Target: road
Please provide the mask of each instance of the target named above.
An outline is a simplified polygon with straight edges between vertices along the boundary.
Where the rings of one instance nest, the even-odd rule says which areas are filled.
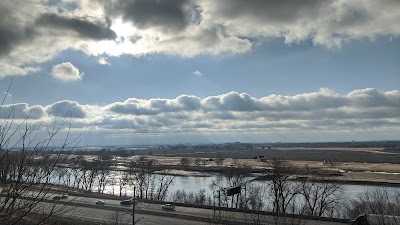
[[[140,202],[135,206],[135,216],[136,220],[143,217],[137,224],[158,224],[156,225],[163,224],[210,224],[205,221],[212,219],[214,215],[213,209],[196,208],[190,207],[176,206],[175,210],[171,211],[162,209],[162,205]],[[65,202],[73,205],[65,216],[71,216],[89,219],[96,221],[109,221],[118,211],[119,217],[124,218],[130,222],[131,224],[132,218],[130,214],[132,211],[132,206],[121,206],[119,200],[110,200],[102,199],[106,202],[104,206],[95,205],[95,202],[100,199],[85,197],[76,197],[72,196],[65,200],[61,200],[61,202]],[[275,218],[269,215],[257,215],[239,212],[217,211],[216,210],[215,215],[225,220],[236,221],[254,221],[259,219],[263,224],[272,224],[276,221]],[[316,220],[301,220],[306,225],[344,225],[344,222],[336,222]],[[292,218],[282,218],[280,224],[288,224],[291,222]]]
[[[176,225],[185,224],[191,225],[194,224],[209,224],[207,221],[217,218],[224,220],[246,222],[250,221],[254,222],[259,221],[263,224],[275,224],[277,218],[270,215],[256,215],[242,212],[226,211],[221,211],[209,209],[192,207],[176,206],[174,211],[161,209],[163,205],[151,203],[139,202],[135,208],[135,220],[142,218],[137,224],[148,225],[157,225],[162,224],[169,225],[178,224]],[[51,208],[56,204],[63,211],[62,216],[68,217],[85,219],[102,223],[109,221],[114,220],[117,214],[119,218],[130,224],[132,223],[132,206],[122,206],[119,200],[100,199],[105,201],[105,205],[95,205],[96,201],[101,200],[96,198],[71,196],[67,199],[59,200],[52,200],[52,196],[49,195],[47,199],[38,206],[45,214],[45,210]],[[308,225],[343,225],[348,223],[342,222],[338,222],[308,219],[308,220],[303,219],[301,224]],[[278,224],[290,224],[293,218],[281,218]]]

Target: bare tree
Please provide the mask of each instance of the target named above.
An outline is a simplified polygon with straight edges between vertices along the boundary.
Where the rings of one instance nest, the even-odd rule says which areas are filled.
[[[142,157],[137,160],[130,163],[129,168],[129,178],[130,182],[135,188],[139,192],[138,197],[141,198],[163,200],[166,196],[169,188],[173,181],[173,177],[167,176],[162,176],[157,179],[154,173],[155,167],[158,162],[154,159],[149,159],[145,157]]]
[[[162,176],[158,178],[158,183],[159,185],[157,189],[156,190],[156,196],[155,200],[159,201],[163,201],[166,197],[168,192],[168,190],[171,184],[173,183],[174,177],[170,176]]]
[[[61,182],[60,174],[58,176],[59,167],[66,159],[69,151],[65,151],[67,147],[75,147],[78,140],[70,137],[70,125],[65,118],[60,121],[54,120],[52,127],[46,130],[46,137],[40,140],[40,127],[30,124],[29,119],[30,115],[24,118],[20,118],[16,117],[14,105],[4,105],[7,94],[0,103],[0,187],[1,191],[0,198],[0,224],[17,224],[25,219],[40,212],[41,216],[36,218],[31,224],[39,224],[50,217],[62,211],[62,207],[56,207],[56,205],[45,210],[40,210],[41,202],[51,195],[53,183],[57,181],[57,176]],[[65,135],[62,142],[57,144],[55,141],[62,132]],[[58,148],[53,148],[57,145],[61,146]],[[6,93],[9,93],[10,86]]]
[[[272,199],[273,207],[273,211],[278,214],[287,213],[289,212],[289,209],[293,203],[294,198],[299,194],[298,188],[293,183],[289,181],[289,177],[293,174],[295,169],[292,164],[286,161],[279,159],[272,159],[272,171],[271,178],[272,180],[270,190],[270,194]]]
[[[228,207],[229,203],[229,199],[227,193],[228,188],[240,187],[244,186],[249,180],[249,178],[246,173],[248,173],[247,168],[233,168],[224,172],[223,176],[219,176],[211,182],[210,187],[213,191],[217,191],[220,193],[220,197],[222,197],[218,200],[222,205],[223,206]],[[233,207],[233,197],[230,198],[231,202],[231,207]],[[236,205],[239,205],[239,203],[236,199]]]
[[[342,203],[342,199],[343,191],[342,185],[337,183],[323,183],[303,180],[298,184],[299,188],[299,192],[301,196],[304,203],[303,208],[303,212],[308,215],[320,216],[333,216],[338,214],[339,207]]]
[[[180,165],[185,169],[189,168],[188,167],[192,162],[192,160],[190,158],[186,157],[182,157],[180,160]]]
[[[367,215],[371,215],[374,224],[381,225],[389,225],[400,224],[400,192],[396,190],[396,191],[385,188],[377,188],[372,190],[368,190],[359,195],[356,200],[352,201],[348,210],[348,217],[352,219],[360,215],[366,214]]]
[[[201,161],[201,164],[204,168],[207,164],[207,160],[203,158]]]
[[[215,163],[219,166],[221,166],[223,164],[224,158],[220,157],[218,157],[215,159]]]
[[[246,218],[246,222],[247,221],[251,224],[257,225],[262,224],[265,216],[265,215],[261,213],[267,209],[267,205],[265,203],[265,192],[262,187],[258,186],[254,186],[248,185],[247,190],[247,195],[243,198],[241,200],[241,208],[244,208],[249,209],[253,211],[252,213],[243,213],[243,218]]]
[[[201,165],[202,159],[200,157],[196,157],[193,161],[194,165],[197,166],[197,167]]]
[[[107,185],[108,181],[108,175],[110,174],[109,165],[107,161],[100,161],[100,169],[98,175],[98,192],[100,193],[104,193],[105,187]]]

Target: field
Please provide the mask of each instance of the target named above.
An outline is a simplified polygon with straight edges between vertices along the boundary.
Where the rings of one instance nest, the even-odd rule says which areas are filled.
[[[223,165],[224,167],[243,165],[260,168],[265,167],[270,167],[269,159],[280,158],[290,161],[295,167],[325,170],[333,170],[340,171],[342,176],[335,177],[335,179],[349,181],[358,181],[381,182],[396,184],[400,184],[400,153],[387,152],[382,148],[274,148],[276,149],[259,150],[223,151],[211,151],[181,152],[175,154],[151,156],[158,159],[161,164],[178,165],[182,157],[194,158],[199,157],[207,159],[220,157],[224,158]],[[265,156],[266,162],[259,162],[253,158],[261,155]],[[215,161],[209,161],[206,166],[216,166]]]
[[[396,150],[389,151],[382,148],[376,148],[322,147],[276,147],[278,148],[264,149],[253,148],[245,149],[220,149],[206,148],[202,149],[196,148],[157,150],[151,149],[131,150],[130,156],[118,156],[110,157],[115,164],[114,169],[125,169],[122,165],[139,158],[143,156],[148,158],[157,160],[159,165],[158,169],[163,170],[167,169],[174,174],[192,176],[201,176],[201,172],[213,171],[213,172],[226,170],[235,167],[247,167],[262,171],[271,167],[271,160],[275,158],[283,159],[291,162],[293,166],[297,168],[301,171],[311,170],[309,177],[317,176],[315,171],[325,171],[320,174],[331,174],[329,178],[340,181],[355,182],[374,182],[378,184],[400,185],[400,153]],[[86,160],[91,161],[96,159],[99,156],[89,151],[84,154]],[[186,166],[182,166],[181,158],[188,158],[190,163]],[[256,161],[255,156],[264,156],[265,161]],[[223,159],[222,164],[218,164],[216,159]],[[202,163],[195,163],[196,159],[201,159]],[[71,159],[78,155],[70,155]]]

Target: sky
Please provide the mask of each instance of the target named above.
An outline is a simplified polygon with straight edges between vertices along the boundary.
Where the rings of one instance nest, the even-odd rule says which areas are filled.
[[[47,139],[48,131],[60,126],[55,144],[60,145],[66,137],[73,140],[77,137],[81,146],[156,144],[248,142],[309,142],[398,140],[400,136],[400,22],[400,2],[396,0],[329,0],[325,1],[309,0],[302,1],[280,0],[108,0],[15,0],[0,2],[0,91],[5,99],[0,108],[0,122],[10,121],[14,130],[26,129],[20,123],[27,123],[29,128],[38,132],[37,140]],[[19,140],[15,134],[12,140]]]

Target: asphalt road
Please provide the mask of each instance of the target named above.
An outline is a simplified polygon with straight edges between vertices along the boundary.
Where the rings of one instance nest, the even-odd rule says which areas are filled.
[[[164,210],[160,204],[154,204],[139,202],[135,208],[135,216],[136,220],[143,217],[138,224],[164,224],[207,224],[209,223],[199,221],[198,218],[203,218],[203,220],[211,219],[214,215],[214,211],[210,209],[176,206],[174,210]],[[109,220],[118,212],[120,217],[123,217],[131,223],[132,216],[130,214],[133,206],[121,206],[119,201],[102,199],[106,202],[104,206],[96,206],[95,204],[98,199],[85,197],[74,197],[72,196],[67,199],[60,202],[68,202],[78,204],[79,206],[72,207],[71,213],[76,217],[91,219],[98,221],[102,220],[104,221]],[[234,221],[254,221],[259,219],[263,224],[273,224],[277,219],[268,215],[254,215],[247,213],[236,212],[216,211],[215,213],[216,217],[220,216],[223,219]],[[342,225],[347,223],[314,220],[301,220],[306,225]],[[289,218],[283,218],[281,221],[282,224],[289,224],[292,220]]]
[[[162,224],[169,225],[178,224],[210,224],[206,222],[214,217],[232,221],[250,221],[254,222],[258,220],[264,224],[275,224],[276,220],[273,216],[267,215],[256,215],[242,212],[222,211],[214,211],[210,209],[176,206],[174,210],[164,210],[160,204],[155,204],[140,202],[135,206],[135,220],[142,218],[137,224],[139,225]],[[95,205],[96,201],[101,200],[96,198],[71,196],[67,199],[57,200],[52,200],[52,196],[49,196],[46,201],[41,203],[38,208],[39,212],[44,213],[56,205],[56,208],[62,212],[61,215],[65,217],[78,218],[99,222],[99,224],[112,221],[117,217],[128,224],[132,224],[132,206],[122,206],[119,200],[111,200],[103,199],[106,205]],[[302,224],[307,225],[343,225],[347,223],[316,220],[306,220],[302,219]],[[290,218],[282,218],[278,224],[290,224],[293,220]]]

